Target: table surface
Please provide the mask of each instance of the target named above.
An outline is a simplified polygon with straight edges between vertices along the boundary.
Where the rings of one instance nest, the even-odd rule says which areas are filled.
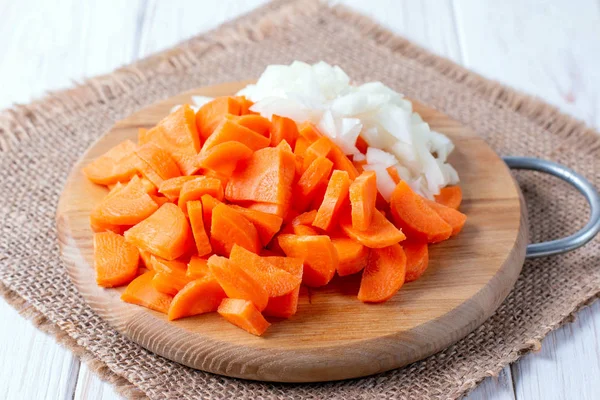
[[[344,3],[372,17],[388,28],[483,75],[542,98],[593,127],[600,129],[600,2],[596,0],[505,0],[501,2],[492,0],[342,0],[335,3]],[[226,0],[212,1],[182,0],[170,2],[154,0],[89,0],[85,2],[74,0],[0,0],[0,78],[0,109],[15,103],[26,103],[50,90],[64,88],[171,46],[184,39],[212,28],[265,2],[265,0]],[[600,397],[600,301],[578,313],[576,321],[549,334],[538,351],[503,369],[499,376],[488,378],[469,395],[468,399],[596,399]],[[4,301],[0,299],[0,318],[4,326],[0,331],[0,399],[119,399],[110,384],[103,382],[70,352],[36,329]]]

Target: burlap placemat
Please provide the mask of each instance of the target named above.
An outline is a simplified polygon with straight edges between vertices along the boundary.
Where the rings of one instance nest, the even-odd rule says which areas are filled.
[[[538,156],[565,164],[600,184],[600,142],[596,133],[547,104],[479,76],[387,32],[370,20],[340,7],[330,8],[317,2],[295,0],[274,3],[168,51],[90,81],[75,89],[55,93],[33,104],[4,111],[0,116],[0,232],[0,291],[15,308],[32,318],[37,327],[53,334],[126,396],[160,398],[342,398],[346,399],[385,398],[457,398],[487,376],[495,375],[507,364],[540,345],[540,340],[600,293],[599,240],[569,254],[527,262],[514,289],[493,317],[464,339],[440,353],[402,369],[362,379],[322,384],[274,384],[231,379],[189,369],[150,353],[114,331],[88,307],[72,285],[59,258],[54,218],[58,198],[69,170],[84,150],[116,121],[145,105],[194,87],[257,77],[267,64],[290,62],[297,59],[313,62],[322,60],[342,66],[356,81],[379,80],[442,111],[480,133],[499,154]],[[517,176],[527,198],[533,241],[560,237],[582,227],[588,215],[587,205],[575,191],[551,178],[530,173]]]

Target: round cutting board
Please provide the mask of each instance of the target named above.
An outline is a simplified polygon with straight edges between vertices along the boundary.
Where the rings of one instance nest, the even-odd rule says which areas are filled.
[[[460,236],[430,247],[429,269],[418,281],[406,284],[392,299],[382,304],[362,304],[356,297],[361,276],[338,278],[324,288],[302,290],[297,314],[290,319],[274,322],[263,337],[256,337],[232,325],[214,313],[169,322],[164,314],[122,302],[119,297],[123,289],[103,289],[96,285],[93,264],[92,232],[89,226],[89,214],[108,190],[88,181],[81,172],[82,167],[125,139],[136,140],[139,127],[150,128],[170,112],[174,105],[191,102],[191,95],[216,96],[233,94],[246,83],[230,83],[212,87],[193,90],[152,105],[119,122],[89,149],[72,171],[56,210],[60,245],[71,279],[92,309],[119,331],[149,350],[186,366],[228,376],[264,381],[303,382],[335,380],[364,376],[400,367],[438,352],[471,332],[493,313],[511,289],[522,267],[528,237],[526,212],[520,200],[520,192],[503,161],[472,131],[431,108],[415,103],[413,108],[436,130],[449,136],[457,147],[449,159],[460,175],[464,198],[461,209],[469,218]]]

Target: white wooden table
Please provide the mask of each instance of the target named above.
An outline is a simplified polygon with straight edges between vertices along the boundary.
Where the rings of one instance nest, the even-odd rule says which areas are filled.
[[[484,75],[543,98],[596,128],[600,128],[600,2],[596,0],[503,0],[426,0],[347,0],[341,1],[371,16],[390,29],[432,50]],[[216,26],[261,4],[266,0],[192,0],[186,1],[130,0],[55,0],[0,0],[0,109],[15,103],[24,103],[41,96],[45,91],[69,86],[88,77],[107,72]],[[515,364],[504,369],[499,377],[486,379],[468,399],[600,399],[600,301],[592,306],[583,310],[576,321],[550,334],[544,341],[541,352],[528,355]],[[0,399],[119,399],[110,385],[104,383],[72,354],[35,328],[0,299]]]

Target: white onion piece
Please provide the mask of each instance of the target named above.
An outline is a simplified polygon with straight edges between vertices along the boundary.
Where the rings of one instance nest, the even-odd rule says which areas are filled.
[[[385,151],[376,148],[368,147],[366,154],[366,159],[367,163],[372,165],[376,164],[380,164],[387,168],[396,165],[398,161],[394,155]]]

